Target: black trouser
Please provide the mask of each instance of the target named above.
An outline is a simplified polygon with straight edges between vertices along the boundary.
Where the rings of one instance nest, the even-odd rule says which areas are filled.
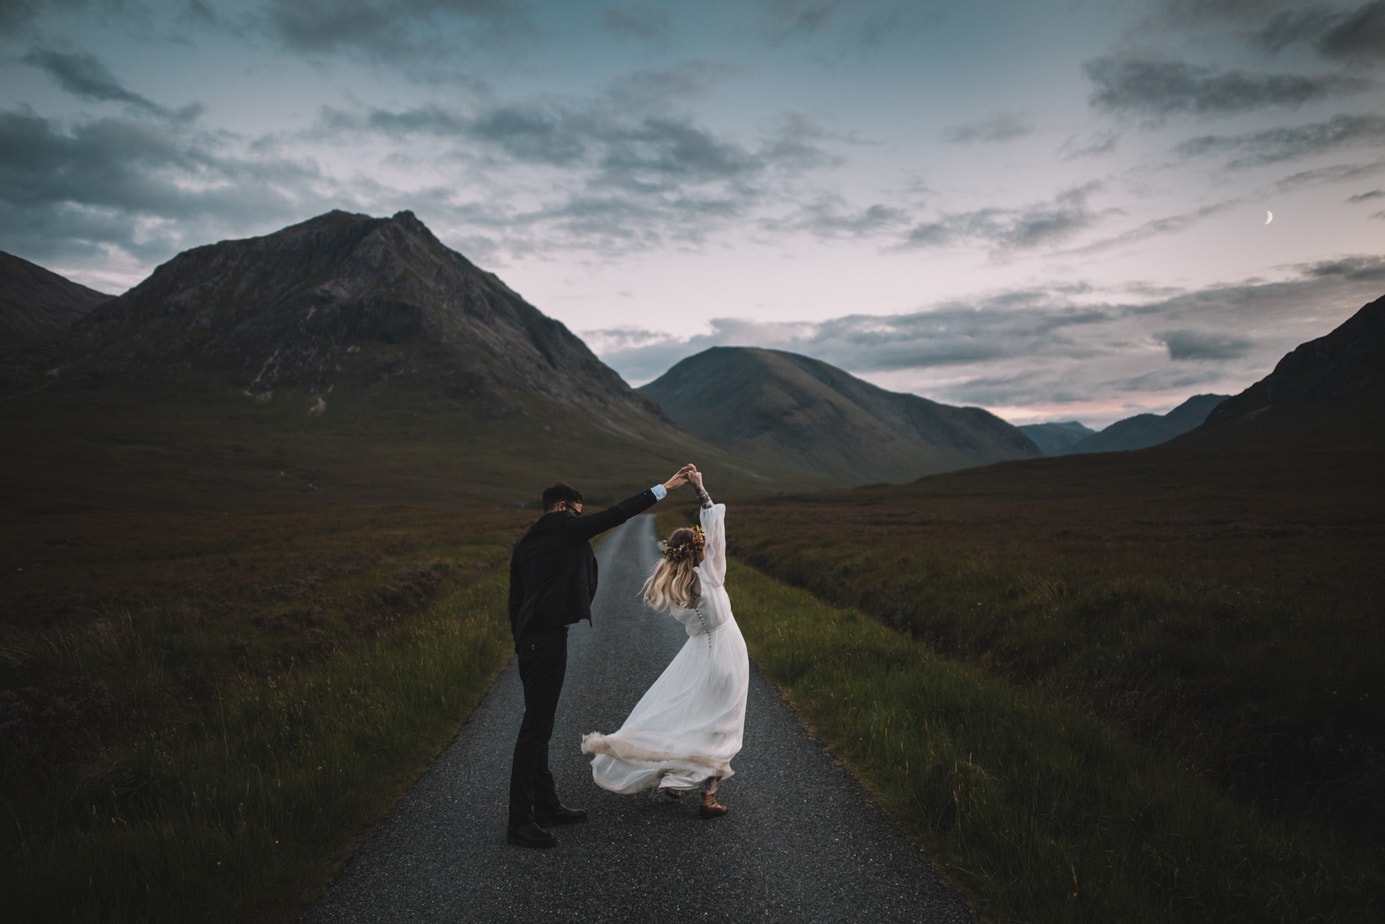
[[[567,655],[567,632],[565,628],[559,631],[524,639],[516,647],[524,693],[525,711],[514,750],[509,799],[509,825],[516,826],[533,821],[535,811],[555,810],[560,804],[548,762],[549,742],[553,733],[555,714],[565,675]]]

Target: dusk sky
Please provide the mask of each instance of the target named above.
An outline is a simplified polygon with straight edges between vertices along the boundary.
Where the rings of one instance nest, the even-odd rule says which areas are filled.
[[[381,217],[410,209],[442,240],[570,328],[634,386],[650,381],[680,359],[714,345],[766,345],[822,359],[883,387],[953,404],[982,406],[1016,424],[1075,418],[1095,428],[1140,411],[1165,412],[1195,393],[1239,393],[1297,344],[1324,335],[1385,289],[1385,3],[1248,0],[912,0],[738,0],[734,2],[508,2],[504,0],[0,0],[0,248],[112,295],[126,290],[180,251],[214,241],[262,235],[337,208]]]

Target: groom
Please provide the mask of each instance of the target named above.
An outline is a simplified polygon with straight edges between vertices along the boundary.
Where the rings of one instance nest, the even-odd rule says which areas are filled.
[[[588,540],[649,508],[672,490],[688,483],[695,467],[689,463],[664,482],[590,516],[582,516],[582,493],[560,482],[542,492],[543,514],[514,545],[510,566],[509,614],[524,692],[525,710],[514,752],[510,785],[507,842],[532,849],[556,846],[557,840],[544,826],[585,822],[587,812],[561,805],[548,764],[548,749],[566,669],[568,626],[582,619],[591,620],[590,605],[597,588],[597,562]]]

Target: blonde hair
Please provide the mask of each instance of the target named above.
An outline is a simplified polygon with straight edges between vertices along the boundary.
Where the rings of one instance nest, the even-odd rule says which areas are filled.
[[[694,569],[703,557],[700,529],[680,528],[671,535],[665,544],[665,553],[643,586],[643,596],[646,603],[656,609],[670,609],[675,606],[685,608],[694,608],[700,600],[700,583]]]

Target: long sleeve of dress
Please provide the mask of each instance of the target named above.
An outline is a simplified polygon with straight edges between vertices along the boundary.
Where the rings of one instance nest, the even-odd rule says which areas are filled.
[[[698,569],[704,584],[714,587],[724,586],[727,564],[726,558],[724,521],[726,508],[724,504],[719,503],[700,509],[700,521],[705,537],[704,558]]]

